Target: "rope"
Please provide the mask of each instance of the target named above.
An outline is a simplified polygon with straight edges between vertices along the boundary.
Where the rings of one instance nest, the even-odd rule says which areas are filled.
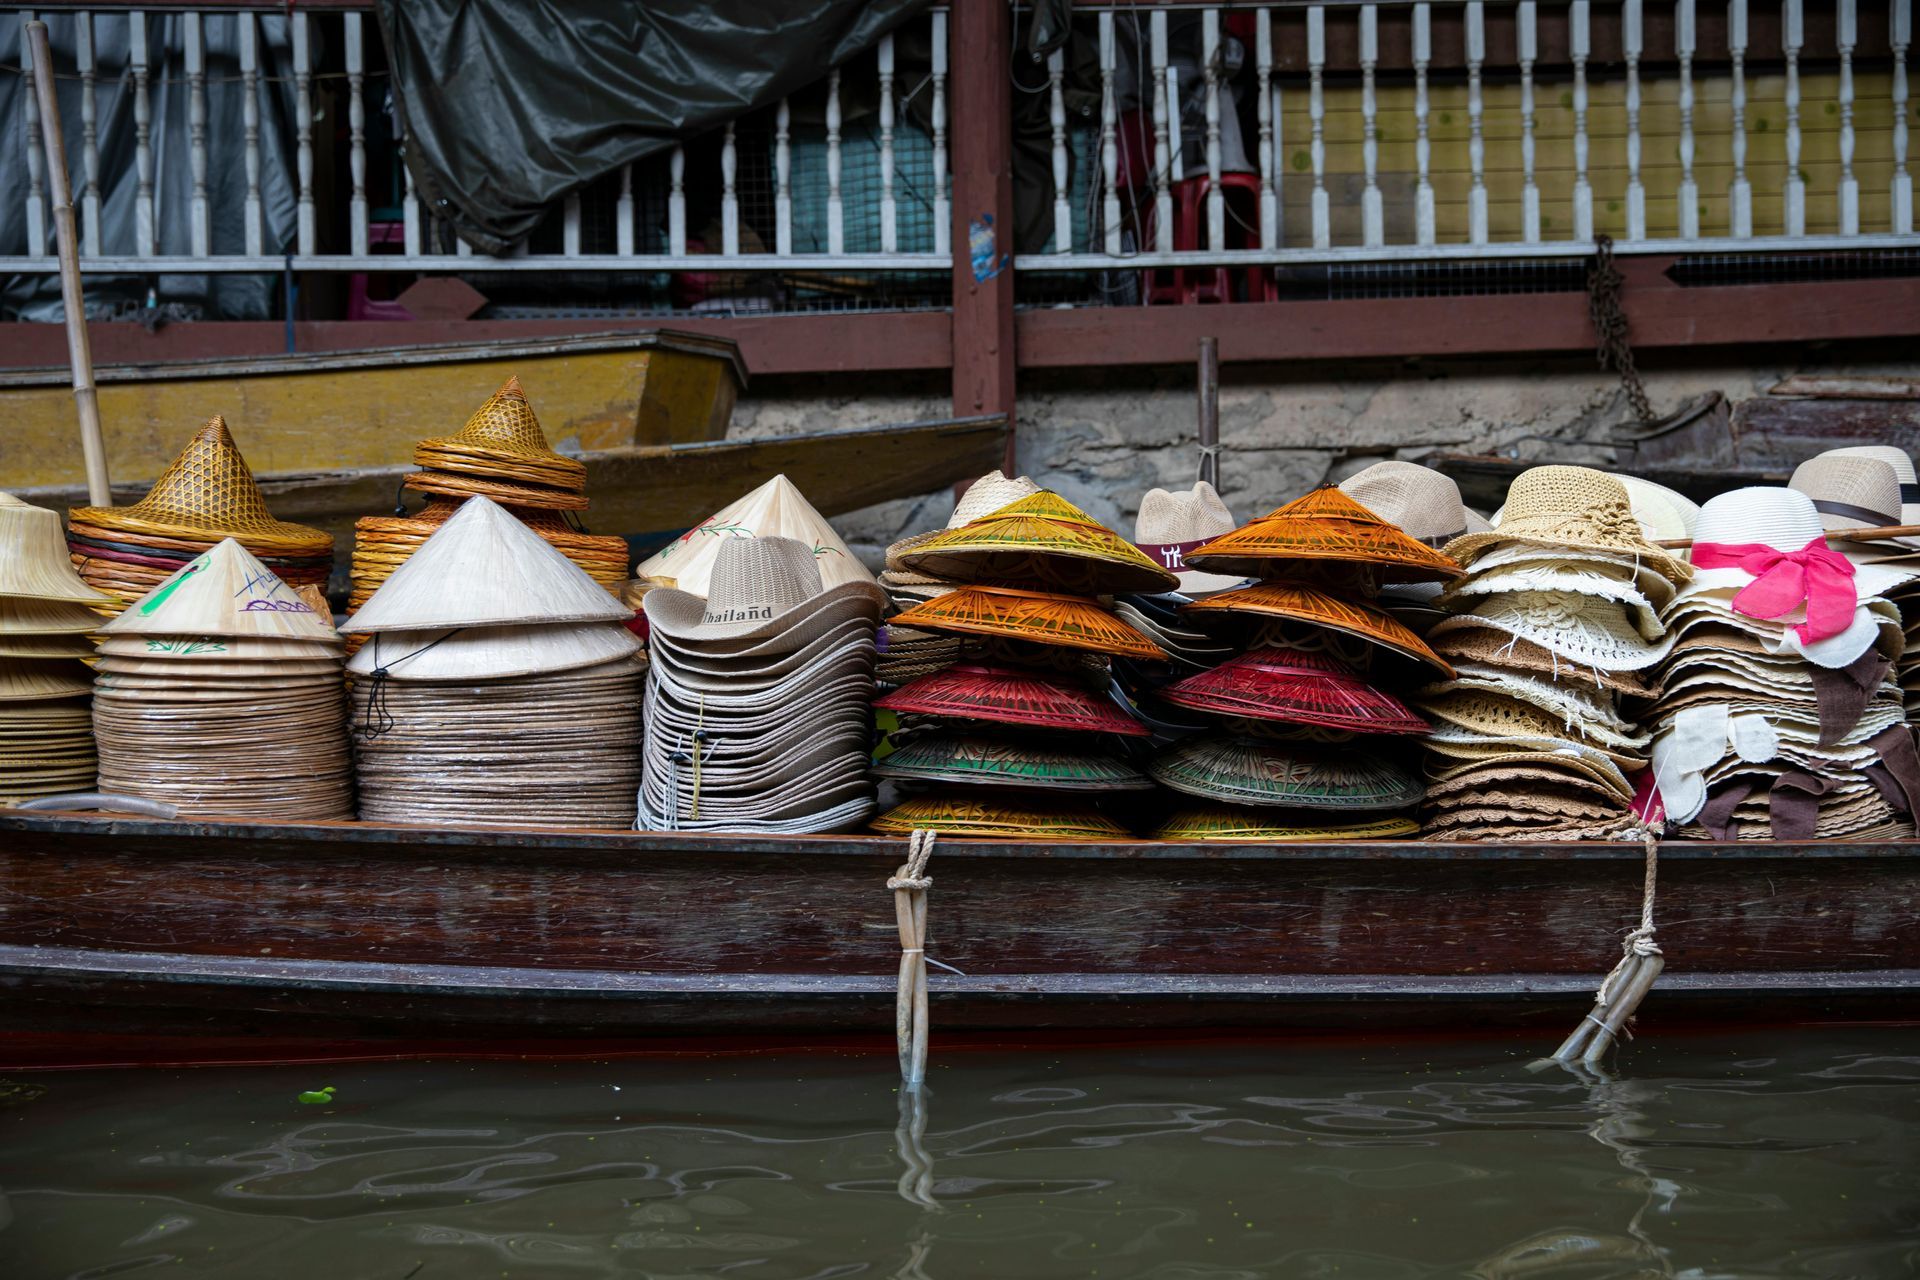
[[[1638,926],[1624,937],[1621,958],[1596,989],[1594,1006],[1551,1057],[1554,1061],[1571,1062],[1578,1058],[1595,1065],[1626,1030],[1626,1025],[1665,966],[1663,954],[1655,940],[1654,907],[1656,901],[1658,841],[1650,830],[1644,835],[1645,855],[1641,912]]]
[[[391,666],[405,662],[426,652],[465,629],[461,627],[452,629],[436,639],[388,664],[381,664],[379,656],[381,634],[375,633],[372,638],[374,669],[371,673],[367,688],[367,709],[364,721],[355,732],[364,741],[372,741],[397,728],[397,721],[389,710],[387,694]]]
[[[928,1020],[926,893],[933,881],[926,871],[938,837],[936,831],[923,829],[911,833],[907,859],[886,882],[893,896],[901,949],[896,998],[896,1042],[903,1083],[907,1090],[916,1090],[924,1080],[927,1054]]]
[[[1199,455],[1196,472],[1196,481],[1206,479],[1210,461],[1213,465],[1212,469],[1216,479],[1218,475],[1218,460],[1223,451],[1223,446],[1218,443],[1213,444],[1197,444],[1196,449]]]

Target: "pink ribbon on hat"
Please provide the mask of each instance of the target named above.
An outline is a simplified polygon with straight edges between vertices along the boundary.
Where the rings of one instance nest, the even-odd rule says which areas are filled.
[[[1828,548],[1823,537],[1816,537],[1798,551],[1783,551],[1764,544],[1694,543],[1691,559],[1695,568],[1737,568],[1755,578],[1733,598],[1732,609],[1751,618],[1772,619],[1787,615],[1804,602],[1807,620],[1793,628],[1803,643],[1813,643],[1843,633],[1851,623],[1857,602],[1853,564],[1843,555]]]

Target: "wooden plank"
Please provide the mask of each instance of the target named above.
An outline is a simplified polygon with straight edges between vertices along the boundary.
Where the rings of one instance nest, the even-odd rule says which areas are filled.
[[[952,135],[952,326],[953,410],[956,415],[998,414],[1015,424],[1014,280],[1010,256],[1014,249],[1009,58],[1012,43],[1011,6],[998,3],[956,5],[952,12],[952,116],[959,125]],[[1015,442],[1010,429],[1004,466],[1010,473],[1014,470]]]

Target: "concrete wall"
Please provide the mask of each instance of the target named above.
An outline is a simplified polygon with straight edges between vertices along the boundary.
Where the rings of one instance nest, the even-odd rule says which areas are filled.
[[[1228,365],[1221,390],[1221,491],[1235,516],[1244,520],[1386,457],[1413,458],[1438,450],[1612,467],[1610,433],[1632,417],[1617,379],[1584,355],[1526,360],[1361,362],[1325,367]],[[1021,470],[1130,536],[1140,497],[1151,487],[1187,487],[1196,476],[1194,375],[1189,368],[1047,372],[1022,377],[1017,449]],[[734,436],[778,435],[949,416],[949,389],[944,377],[889,376],[758,380],[735,412]],[[1704,392],[1718,390],[1735,402],[1761,393],[1793,371],[1912,374],[1912,361],[1889,349],[1856,346],[1840,352],[1800,348],[1718,353],[1710,358],[1642,360],[1643,377],[1657,413]],[[912,495],[834,520],[848,542],[874,565],[888,541],[942,525],[951,509],[951,494]]]

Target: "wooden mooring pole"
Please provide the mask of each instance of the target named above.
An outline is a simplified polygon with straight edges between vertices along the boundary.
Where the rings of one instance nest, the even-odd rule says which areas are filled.
[[[1198,479],[1218,488],[1219,418],[1219,350],[1217,337],[1208,336],[1199,339],[1198,374],[1198,438],[1200,459]]]

